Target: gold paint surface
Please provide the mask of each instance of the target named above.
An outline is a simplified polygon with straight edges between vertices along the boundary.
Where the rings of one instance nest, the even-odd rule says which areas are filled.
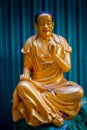
[[[13,104],[12,111],[13,121],[17,121],[20,119],[25,119],[28,124],[34,126],[36,126],[47,123],[51,123],[59,127],[63,124],[65,118],[66,119],[71,119],[75,117],[78,113],[80,109],[81,105],[81,100],[84,94],[82,87],[76,83],[75,82],[67,81],[64,77],[63,72],[69,72],[71,68],[70,54],[72,50],[72,49],[65,39],[61,36],[52,33],[52,31],[54,27],[54,23],[52,19],[52,16],[48,14],[43,14],[45,15],[39,15],[38,19],[37,20],[36,28],[38,32],[39,33],[35,35],[28,38],[23,48],[22,47],[22,52],[24,55],[24,64],[23,73],[24,74],[20,75],[20,80],[14,91],[13,96]],[[30,77],[30,72],[32,72],[32,77]]]

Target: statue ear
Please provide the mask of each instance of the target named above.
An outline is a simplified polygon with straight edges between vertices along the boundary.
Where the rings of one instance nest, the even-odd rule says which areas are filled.
[[[38,28],[36,22],[35,24],[35,28],[38,33]]]
[[[54,22],[51,24],[53,24],[52,27],[52,31],[54,28]]]

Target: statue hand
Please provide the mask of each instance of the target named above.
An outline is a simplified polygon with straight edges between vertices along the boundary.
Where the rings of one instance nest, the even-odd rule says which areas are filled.
[[[23,74],[21,75],[20,76],[20,81],[29,81],[30,79],[29,75],[27,74]]]
[[[64,47],[60,45],[58,48],[57,53],[58,56],[62,58],[64,57]]]
[[[56,54],[56,46],[52,44],[51,43],[48,47],[48,49],[52,57],[54,57]]]

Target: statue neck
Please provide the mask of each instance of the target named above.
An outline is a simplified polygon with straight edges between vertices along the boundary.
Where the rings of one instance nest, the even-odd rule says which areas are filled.
[[[39,35],[40,40],[44,43],[47,43],[50,39],[51,36],[43,36]]]

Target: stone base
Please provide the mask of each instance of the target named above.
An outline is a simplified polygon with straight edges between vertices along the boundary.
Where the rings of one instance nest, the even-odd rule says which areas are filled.
[[[14,130],[68,130],[69,128],[68,120],[67,122],[66,122],[60,127],[59,128],[53,125],[49,124],[41,125],[37,127],[33,127],[28,125],[29,124],[26,124],[25,120],[21,120],[15,123],[14,124]]]
[[[36,127],[29,126],[25,121],[26,120],[21,120],[14,123],[14,130],[87,130],[87,97],[84,97],[82,100],[82,106],[80,111],[77,117],[71,120],[65,120],[64,124],[60,127],[59,128],[51,124],[47,124]]]

